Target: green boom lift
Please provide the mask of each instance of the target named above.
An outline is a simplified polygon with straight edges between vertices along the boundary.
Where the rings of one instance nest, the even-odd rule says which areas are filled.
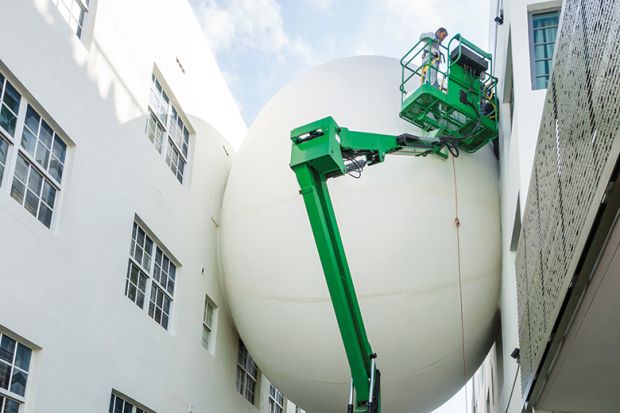
[[[349,174],[361,173],[362,167],[383,162],[387,154],[396,153],[423,156],[434,154],[446,159],[451,155],[457,157],[460,151],[475,152],[497,137],[497,101],[495,95],[497,80],[492,74],[492,56],[457,34],[446,47],[440,45],[442,51],[447,53],[446,71],[439,71],[448,87],[437,88],[430,84],[426,71],[436,69],[427,57],[432,40],[422,39],[402,58],[401,101],[400,117],[422,129],[423,133],[419,135],[404,134],[397,136],[352,131],[339,126],[331,116],[291,130],[292,149],[290,166],[296,175],[312,229],[352,376],[348,413],[379,413],[381,409],[380,396],[380,373],[376,365],[376,356],[371,347],[366,332],[327,186],[327,179]],[[421,82],[410,96],[407,89],[411,82]],[[413,64],[419,56],[422,61],[418,67]]]

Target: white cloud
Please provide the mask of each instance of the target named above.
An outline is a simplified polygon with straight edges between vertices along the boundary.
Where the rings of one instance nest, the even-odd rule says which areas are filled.
[[[406,38],[413,42],[417,41],[417,36],[423,32],[434,31],[441,26],[446,27],[449,32],[450,36],[460,32],[463,36],[485,48],[488,42],[489,15],[488,17],[489,0],[426,0],[422,1],[400,0],[383,0],[372,3],[371,17],[370,22],[374,32],[384,33],[386,37],[381,36],[380,42],[387,43],[391,37],[392,41]]]
[[[333,4],[333,0],[304,0],[304,3],[308,6],[322,12],[331,11]]]
[[[280,4],[275,0],[232,0],[223,5],[217,0],[194,1],[197,15],[205,33],[212,47],[216,54],[224,53],[234,55],[249,51],[254,51],[282,58],[284,54],[291,54],[297,57],[308,58],[312,52],[312,45],[301,39],[291,39],[285,31]]]

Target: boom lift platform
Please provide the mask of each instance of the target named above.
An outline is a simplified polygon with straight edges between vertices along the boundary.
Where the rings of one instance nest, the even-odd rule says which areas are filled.
[[[444,50],[448,53],[447,71],[440,71],[447,83],[447,89],[433,87],[423,73],[435,69],[429,60],[414,68],[413,61],[431,47],[432,40],[421,40],[401,59],[402,77],[400,86],[401,96],[401,118],[421,128],[425,132],[419,135],[403,134],[397,136],[353,131],[338,125],[333,118],[327,117],[297,128],[291,131],[292,149],[290,166],[296,174],[315,240],[352,376],[348,408],[348,413],[377,413],[381,412],[380,391],[380,374],[376,364],[376,358],[368,339],[327,186],[327,179],[349,174],[360,174],[363,167],[383,162],[387,154],[397,153],[418,156],[434,154],[446,159],[451,155],[457,157],[460,151],[475,152],[497,137],[497,101],[495,95],[497,80],[491,75],[492,57],[457,33]],[[407,88],[412,80],[421,80],[421,84],[408,96]]]

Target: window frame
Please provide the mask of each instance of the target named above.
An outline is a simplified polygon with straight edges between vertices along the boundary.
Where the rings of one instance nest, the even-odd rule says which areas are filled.
[[[211,354],[214,354],[215,346],[217,323],[218,312],[218,307],[215,303],[209,296],[205,294],[205,304],[203,314],[202,332],[201,341],[202,346]],[[208,318],[209,320],[208,314],[210,308],[211,310],[211,322],[209,325]]]
[[[193,129],[186,116],[161,75],[158,71],[153,71],[150,84],[145,133],[168,168],[173,174],[179,183],[184,187],[190,171],[191,143],[193,134]],[[149,130],[155,129],[161,133],[161,142],[157,143]],[[166,106],[165,119],[162,119],[161,106]],[[178,137],[181,142],[176,142]],[[182,162],[183,168],[179,168]],[[154,121],[154,128],[151,127]]]
[[[172,330],[175,299],[174,291],[177,286],[177,279],[178,271],[181,266],[177,261],[141,220],[135,217],[133,221],[130,244],[128,265],[125,280],[124,295],[143,311],[147,313],[149,317],[167,331]],[[159,281],[156,275],[156,261],[158,252],[161,252],[162,260],[167,259],[170,267],[174,267],[174,271],[172,292],[168,291],[169,280],[170,274],[160,270]],[[132,268],[136,268],[138,272],[137,284],[131,280]],[[142,274],[145,278],[144,290],[140,290],[140,281]],[[169,301],[168,310],[164,310],[164,301],[167,297]],[[162,305],[158,306],[158,292],[162,294]],[[143,294],[142,303],[138,303],[139,292]],[[163,276],[167,277],[165,286],[160,282]],[[131,297],[131,287],[135,287],[135,297]],[[138,247],[141,251],[140,258],[136,258]],[[145,257],[148,257],[148,265],[145,265]],[[141,244],[138,242],[141,238],[145,242]],[[166,319],[164,326],[163,322],[165,313]],[[147,252],[147,245],[150,250]],[[159,309],[159,316],[156,315]]]
[[[12,147],[13,146],[9,140],[4,137],[4,133],[0,133],[0,145],[6,145],[6,151],[4,160],[3,161],[0,155],[0,188],[3,188],[5,184],[5,178],[7,174],[8,167],[10,166]]]
[[[546,90],[553,71],[553,66],[551,66],[548,75],[538,75],[536,69],[536,63],[544,61],[549,62],[553,65],[555,52],[557,43],[557,37],[559,33],[561,14],[561,4],[552,4],[545,8],[529,10],[528,13],[528,30],[530,57],[530,63],[531,85],[532,90]],[[535,16],[557,12],[558,16],[558,21],[557,25],[547,26],[538,28],[534,28],[534,20]],[[551,28],[556,28],[556,40],[553,42],[549,42],[538,44],[535,43],[535,30],[545,30]],[[542,59],[536,59],[536,46],[547,46],[551,44],[555,46],[551,57]],[[540,78],[547,78],[545,87],[537,87],[537,80]]]
[[[28,381],[32,374],[33,368],[33,361],[35,353],[35,349],[30,344],[19,338],[0,330],[0,344],[6,338],[13,341],[14,345],[12,359],[10,363],[0,357],[0,363],[9,366],[9,381],[7,389],[0,387],[0,397],[12,400],[18,403],[18,412],[22,410],[22,406],[27,402],[27,395],[29,394]],[[15,369],[26,375],[26,382],[24,386],[24,394],[15,393],[11,389]],[[30,351],[28,352],[28,364],[27,369],[17,365],[17,356],[19,345]],[[0,405],[0,409],[4,408],[3,403],[7,403],[4,400]]]
[[[257,406],[258,400],[256,396],[259,389],[259,385],[260,371],[241,339],[239,339],[238,346],[238,359],[237,363],[236,386],[237,393],[238,393],[254,406]],[[249,366],[253,366],[252,370],[256,371],[255,376],[252,375],[249,370]],[[249,391],[248,383],[253,383],[253,390]],[[240,355],[241,357],[242,353],[245,359],[242,364]],[[241,371],[241,382],[239,381],[240,373]]]
[[[88,22],[92,14],[92,0],[66,0],[71,3],[69,8],[64,0],[49,0],[56,8],[58,12],[71,30],[73,34],[77,36],[80,40],[84,40],[85,31],[88,26]],[[74,7],[77,6],[80,10],[80,15],[79,19],[74,18]],[[68,16],[65,15],[61,7],[68,11]],[[75,22],[76,27],[73,27],[73,22]]]
[[[147,407],[131,398],[128,397],[113,389],[111,392],[108,410],[108,413],[113,413],[116,406],[116,404],[119,400],[123,402],[122,409],[122,413],[156,413],[155,411]],[[125,412],[126,404],[131,405],[131,409],[129,412]]]
[[[5,83],[9,83],[14,90],[19,94],[18,108],[13,135],[0,125],[0,138],[8,143],[7,153],[3,176],[0,182],[0,191],[6,194],[25,209],[34,219],[50,231],[55,232],[60,212],[66,179],[69,174],[73,143],[40,105],[34,101],[22,85],[11,76],[0,64],[0,74],[4,79],[0,89],[0,107],[4,106]],[[40,187],[35,195],[37,199],[36,214],[31,211],[26,205],[29,188],[28,184],[30,175],[33,170],[42,178]],[[49,225],[40,217],[44,196],[43,192],[46,184],[54,191],[52,205],[45,204],[51,215],[49,219]],[[27,124],[27,116],[31,110],[38,119],[37,131],[36,136]],[[20,158],[25,162],[27,170],[26,183],[17,176],[17,169]],[[40,143],[48,153],[45,166],[37,160],[37,152]],[[64,145],[62,162],[54,153],[55,141],[59,141]],[[31,154],[25,144],[26,140],[24,136],[27,130],[34,142],[34,154]],[[53,158],[59,161],[61,166],[59,180],[53,175],[52,162]],[[44,123],[47,127],[46,131],[51,132],[49,147],[45,146],[41,132]],[[16,180],[24,187],[20,200],[13,194]]]
[[[286,411],[285,404],[286,406],[286,400],[283,394],[276,388],[270,383],[269,394],[269,413],[285,413]]]

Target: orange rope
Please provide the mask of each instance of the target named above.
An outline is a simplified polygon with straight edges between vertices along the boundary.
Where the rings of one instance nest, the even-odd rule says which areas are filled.
[[[467,374],[464,335],[464,323],[463,300],[462,286],[461,263],[460,231],[460,226],[458,200],[457,179],[456,173],[455,158],[452,157],[453,176],[455,204],[455,217],[454,221],[456,226],[457,242],[458,277],[459,285],[460,310],[461,328],[461,344],[463,363],[463,370],[465,385],[465,411],[468,412],[467,382]],[[472,389],[472,395],[473,393],[473,387]]]

